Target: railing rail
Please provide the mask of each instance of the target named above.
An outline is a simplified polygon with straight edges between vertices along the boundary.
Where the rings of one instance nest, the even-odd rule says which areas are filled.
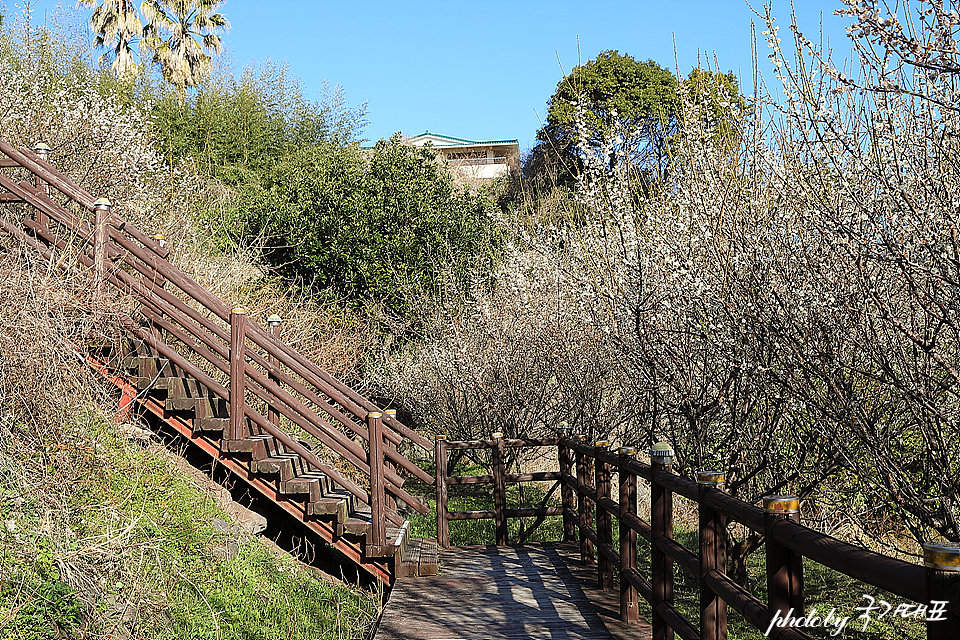
[[[331,375],[279,338],[279,330],[267,330],[210,292],[165,259],[170,254],[163,242],[146,234],[116,214],[107,200],[97,200],[47,163],[45,157],[26,152],[0,141],[0,167],[27,169],[34,180],[19,182],[0,172],[0,188],[7,190],[0,202],[30,204],[33,212],[18,226],[0,217],[0,227],[68,270],[91,269],[95,288],[110,285],[143,304],[138,313],[150,323],[150,329],[129,317],[124,319],[125,328],[219,397],[231,404],[231,421],[225,446],[262,434],[270,435],[361,501],[370,504],[373,515],[370,538],[373,545],[385,546],[385,522],[402,525],[405,520],[391,507],[398,498],[423,514],[428,507],[404,490],[401,470],[432,486],[434,478],[403,455],[397,447],[406,440],[429,451],[431,442]],[[320,459],[316,453],[279,428],[281,415],[349,463],[369,480],[364,488]],[[53,188],[78,206],[80,214],[59,203],[49,192]],[[227,386],[216,379],[217,373],[229,377]],[[163,331],[179,348],[160,339]],[[180,290],[176,293],[166,288],[169,283]]]
[[[636,459],[636,449],[625,448],[613,452],[606,441],[588,445],[585,436],[562,437],[530,440],[449,441],[438,435],[435,447],[437,465],[438,543],[449,547],[449,521],[468,518],[494,518],[498,524],[497,545],[506,545],[505,520],[531,510],[510,509],[497,495],[505,495],[505,483],[560,478],[562,508],[543,506],[536,513],[563,516],[563,541],[580,543],[581,563],[597,567],[597,583],[602,590],[614,590],[619,576],[621,620],[628,622],[638,621],[637,599],[642,596],[651,606],[654,638],[663,639],[676,635],[687,640],[716,640],[727,637],[727,606],[733,607],[752,625],[776,638],[810,638],[804,631],[786,619],[804,616],[803,557],[836,571],[919,604],[941,607],[926,623],[928,640],[960,639],[960,552],[947,550],[948,559],[937,566],[919,566],[837,540],[800,525],[799,499],[791,496],[765,497],[763,509],[723,493],[723,475],[709,472],[700,473],[696,482],[672,473],[673,452],[663,446],[652,448],[650,464]],[[767,600],[761,600],[726,575],[726,526],[733,521],[765,536]],[[556,446],[559,471],[512,475],[504,473],[502,452],[506,447]],[[448,511],[447,486],[480,483],[494,483],[494,509],[462,513]],[[699,549],[689,550],[673,538],[673,498],[676,493],[698,505]],[[490,449],[493,468],[490,475],[446,476],[445,468],[448,449]],[[700,596],[700,616],[695,625],[675,608],[673,589],[674,565],[678,565],[696,578]],[[648,524],[637,513],[637,478],[649,482],[651,513]],[[650,542],[650,574],[638,571],[637,538]],[[619,544],[614,545],[613,522],[619,523]]]

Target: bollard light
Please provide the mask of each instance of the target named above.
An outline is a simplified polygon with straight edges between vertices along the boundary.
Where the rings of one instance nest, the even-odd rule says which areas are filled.
[[[282,319],[279,315],[273,314],[267,318],[267,322],[270,327],[278,326],[282,323]]]
[[[674,455],[674,451],[671,445],[666,442],[662,441],[653,445],[649,451],[649,455],[652,462],[658,463],[664,465],[670,465],[673,461]]]
[[[762,498],[764,512],[769,513],[790,514],[799,513],[800,507],[799,497],[791,495],[777,495],[773,496],[766,496]]]
[[[923,543],[923,548],[924,566],[930,568],[942,571],[960,572],[960,544],[949,542],[938,542],[936,543]]]
[[[112,204],[110,200],[104,197],[99,197],[94,203],[94,208],[96,209],[109,211],[112,207]]]
[[[725,476],[722,472],[708,471],[698,472],[697,477],[697,483],[700,485],[712,486],[717,487],[724,484],[725,480]]]

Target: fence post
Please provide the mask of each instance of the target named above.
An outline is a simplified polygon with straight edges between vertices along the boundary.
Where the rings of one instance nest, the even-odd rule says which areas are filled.
[[[245,416],[245,331],[246,313],[244,308],[233,308],[230,315],[231,335],[230,358],[230,421],[228,433],[228,443],[243,440],[243,423]]]
[[[560,439],[558,446],[558,455],[561,478],[561,498],[563,510],[563,542],[573,542],[577,540],[576,524],[572,512],[576,509],[575,493],[573,488],[563,479],[574,475],[573,462],[568,440],[572,429],[563,422],[557,429]]]
[[[672,640],[675,634],[657,610],[657,605],[662,602],[673,602],[673,561],[657,547],[658,538],[673,538],[673,528],[672,492],[660,486],[657,481],[657,476],[662,473],[672,473],[672,467],[674,452],[671,445],[665,442],[657,442],[649,451],[652,475],[651,488],[651,527],[652,539],[651,550],[652,606],[653,640]]]
[[[929,611],[938,611],[935,615],[927,614],[927,640],[957,640],[960,636],[960,614],[957,610],[960,605],[960,546],[956,543],[923,543],[924,565],[926,569],[927,603],[930,607]]]
[[[724,574],[726,570],[726,555],[725,516],[706,504],[705,497],[710,488],[720,489],[725,481],[724,474],[717,472],[701,472],[697,474],[698,490],[699,538],[700,542],[699,554],[700,566],[699,587],[700,597],[700,622],[701,640],[727,640],[727,617],[726,602],[710,589],[706,582],[705,577],[714,570]]]
[[[49,164],[49,160],[51,149],[48,145],[42,142],[39,142],[34,145],[33,150],[36,157],[37,161],[43,164]],[[49,217],[43,212],[36,208],[35,213],[35,221],[39,224],[47,228],[49,221]],[[35,176],[35,185],[38,189],[42,190],[44,194],[49,195],[49,186],[40,176]]]
[[[625,469],[624,464],[636,458],[637,449],[633,447],[621,447],[619,451],[620,459],[619,474],[619,516],[620,520],[619,533],[620,559],[620,605],[621,621],[628,623],[637,623],[639,619],[637,590],[625,576],[628,571],[635,571],[637,566],[637,533],[624,523],[623,519],[626,514],[637,515],[637,487],[636,476]]]
[[[369,457],[368,463],[370,470],[370,499],[371,515],[370,542],[377,556],[381,554],[386,544],[384,501],[384,490],[383,443],[382,420],[383,414],[379,412],[369,412],[367,416],[367,424],[369,439],[368,445]]]
[[[506,513],[506,494],[504,460],[503,433],[497,432],[492,434],[494,445],[492,449],[492,463],[494,483],[494,501],[496,536],[496,546],[504,546],[508,544],[508,534]]]
[[[609,449],[610,441],[602,440],[595,443],[595,453],[596,457],[595,468],[596,526],[598,542],[598,586],[603,592],[614,588],[613,574],[614,570],[613,563],[601,550],[604,545],[612,545],[613,540],[612,529],[612,515],[600,505],[601,498],[611,498],[611,468],[609,463],[599,457],[601,453]]]
[[[802,556],[778,543],[773,534],[774,527],[782,520],[789,520],[800,523],[799,496],[767,496],[762,499],[764,512],[766,568],[768,595],[768,610],[772,621],[777,616],[799,618],[803,616],[804,607],[803,595]]]
[[[104,290],[108,259],[107,252],[108,248],[109,230],[108,225],[112,207],[111,202],[106,198],[99,198],[94,204],[95,209],[94,222],[93,255],[95,279],[95,287],[100,293]]]
[[[581,434],[574,436],[577,446],[575,455],[577,471],[577,488],[581,561],[584,566],[591,566],[594,562],[594,550],[592,541],[585,534],[585,529],[590,526],[593,520],[593,510],[589,499],[581,491],[592,475],[592,466],[590,460],[583,452],[587,437]]]
[[[447,518],[447,504],[448,500],[446,479],[447,469],[447,435],[439,434],[435,436],[435,475],[437,518],[437,540],[440,548],[449,548],[449,522]]]
[[[282,319],[279,315],[273,314],[267,318],[271,336],[275,339],[279,341],[280,335],[280,328],[282,323]],[[280,414],[278,410],[275,406],[271,405],[268,408],[268,421],[275,427],[279,428],[280,422]],[[280,364],[279,358],[272,353],[268,353],[268,360],[271,365],[279,370]],[[279,387],[281,383],[279,377],[272,372],[269,376],[270,381],[274,383]]]

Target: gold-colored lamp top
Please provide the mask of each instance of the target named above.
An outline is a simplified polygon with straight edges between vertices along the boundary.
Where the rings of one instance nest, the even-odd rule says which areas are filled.
[[[499,439],[503,438],[503,433],[501,432],[496,432],[492,433],[492,438],[495,439]]]
[[[619,447],[618,453],[621,455],[630,456],[635,456],[637,453],[637,448],[630,446]]]
[[[384,409],[384,414],[388,416],[388,417],[395,418],[397,414],[397,410],[395,409],[386,409],[385,411]]]
[[[367,415],[368,418],[382,418],[383,414],[380,412],[369,412]]]
[[[246,310],[244,308],[240,307],[233,307],[231,311],[232,314],[246,314]]]
[[[448,436],[445,434],[436,434],[435,436],[435,440],[438,441],[443,441],[447,440]]]
[[[610,441],[606,440],[600,440],[596,441],[594,446],[598,448],[609,448],[610,446]]]
[[[708,471],[698,472],[697,477],[697,483],[701,485],[717,486],[722,485],[725,481],[725,476],[722,472]]]
[[[960,572],[960,544],[947,542],[940,542],[938,543],[923,543],[923,547],[924,567],[953,572]]]
[[[799,503],[799,497],[795,496],[767,496],[762,498],[763,502],[763,508],[765,513],[777,513],[788,514],[799,513],[800,506]]]
[[[584,434],[578,434],[574,436],[573,436],[575,440],[582,442],[587,440],[587,436]]]
[[[668,462],[671,461],[675,454],[671,444],[662,440],[652,446],[649,451],[649,456],[660,461]]]

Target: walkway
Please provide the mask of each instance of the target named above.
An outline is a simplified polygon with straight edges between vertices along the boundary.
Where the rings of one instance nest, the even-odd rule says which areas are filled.
[[[547,543],[508,547],[483,546],[463,547],[440,552],[440,576],[424,578],[399,579],[387,603],[375,640],[395,640],[415,638],[426,640],[508,639],[512,640],[531,639],[597,640],[620,639],[644,640],[651,637],[650,628],[646,621],[631,626],[619,622],[619,593],[597,591],[595,568],[580,566],[577,546],[567,543]]]

